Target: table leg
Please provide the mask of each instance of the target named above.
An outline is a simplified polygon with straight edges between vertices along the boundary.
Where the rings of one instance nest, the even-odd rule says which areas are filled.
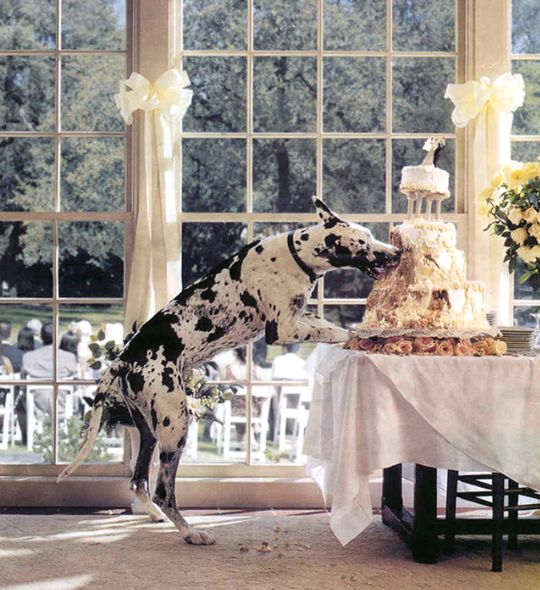
[[[396,521],[401,519],[403,506],[402,495],[402,467],[400,463],[389,468],[383,469],[383,480],[381,504],[382,522],[388,526],[395,527]]]
[[[415,518],[411,543],[414,561],[421,563],[434,563],[438,561],[437,514],[437,472],[435,468],[427,467],[417,464],[415,471],[414,502]]]

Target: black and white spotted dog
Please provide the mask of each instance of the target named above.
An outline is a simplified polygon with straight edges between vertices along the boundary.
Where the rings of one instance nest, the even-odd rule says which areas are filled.
[[[76,459],[59,475],[59,481],[69,476],[88,454],[97,437],[104,408],[121,400],[129,409],[134,422],[140,432],[140,448],[132,479],[132,488],[153,520],[162,520],[166,516],[175,524],[187,542],[198,544],[210,544],[214,542],[209,533],[191,528],[177,508],[175,494],[175,477],[186,438],[189,420],[183,381],[186,372],[210,359],[220,351],[246,343],[264,334],[268,344],[284,344],[292,342],[343,342],[349,337],[346,330],[304,311],[317,279],[330,270],[338,268],[356,268],[375,278],[387,267],[396,264],[400,253],[393,247],[376,240],[368,229],[341,219],[320,200],[314,198],[319,224],[253,242],[214,269],[210,274],[185,289],[138,330],[100,380],[94,402],[93,413],[84,443]],[[148,487],[149,465],[157,442],[160,450],[160,467],[154,500],[150,500]]]

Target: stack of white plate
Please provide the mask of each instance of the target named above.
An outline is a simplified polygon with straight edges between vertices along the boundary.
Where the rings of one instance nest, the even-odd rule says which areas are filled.
[[[530,354],[533,352],[535,344],[535,334],[533,329],[522,327],[501,327],[500,329],[502,336],[502,340],[507,343],[508,354]]]

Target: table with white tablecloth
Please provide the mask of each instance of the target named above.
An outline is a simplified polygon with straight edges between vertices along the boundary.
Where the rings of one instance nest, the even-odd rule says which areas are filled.
[[[509,477],[533,488],[540,489],[540,358],[518,357],[483,357],[399,356],[372,354],[346,350],[338,346],[319,345],[305,365],[313,375],[313,392],[304,448],[309,475],[319,484],[327,503],[331,505],[331,528],[341,542],[346,545],[372,521],[372,503],[369,490],[369,473],[403,463],[459,470],[486,470],[503,472]]]

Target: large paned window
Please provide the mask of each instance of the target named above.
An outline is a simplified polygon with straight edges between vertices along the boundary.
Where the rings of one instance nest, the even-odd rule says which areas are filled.
[[[514,118],[512,142],[512,159],[522,161],[536,161],[540,155],[540,15],[538,3],[534,0],[512,0],[512,68],[514,73],[522,73],[525,82],[526,96],[524,105],[516,111]],[[521,325],[535,326],[535,318],[531,314],[540,314],[540,291],[532,288],[528,283],[520,284],[519,277],[525,269],[520,261],[515,274],[514,295],[514,318],[516,324]]]
[[[93,395],[99,371],[88,367],[90,339],[101,329],[121,342],[122,334],[127,242],[130,229],[130,141],[114,105],[113,94],[131,66],[130,8],[124,0],[38,0],[23,2],[0,0],[0,237],[0,326],[3,356],[11,360],[2,364],[0,379],[0,470],[13,473],[13,464],[40,464],[33,472],[48,473],[59,470],[53,465],[71,460],[76,454],[82,421],[89,408],[86,398]],[[124,469],[123,433],[119,430],[102,434],[87,462],[100,464],[99,473],[121,473]]]
[[[402,166],[421,162],[424,139],[431,135],[444,135],[448,140],[439,165],[451,172],[452,198],[444,202],[445,218],[457,224],[462,248],[466,248],[466,217],[463,204],[462,147],[450,119],[451,103],[443,98],[447,83],[463,80],[463,2],[451,0],[238,0],[183,0],[180,11],[178,60],[191,77],[194,100],[182,124],[182,257],[184,286],[195,280],[249,241],[315,222],[311,198],[316,193],[345,218],[366,224],[377,237],[387,241],[392,223],[403,220],[407,202],[398,190]],[[217,356],[210,368],[214,379],[240,385],[234,402],[218,410],[221,423],[200,423],[197,437],[193,435],[187,453],[189,461],[284,465],[303,461],[299,450],[309,395],[301,365],[314,346],[306,344],[288,350],[262,342]],[[372,280],[356,271],[344,270],[328,273],[317,285],[308,306],[331,321],[347,327],[361,320]]]

